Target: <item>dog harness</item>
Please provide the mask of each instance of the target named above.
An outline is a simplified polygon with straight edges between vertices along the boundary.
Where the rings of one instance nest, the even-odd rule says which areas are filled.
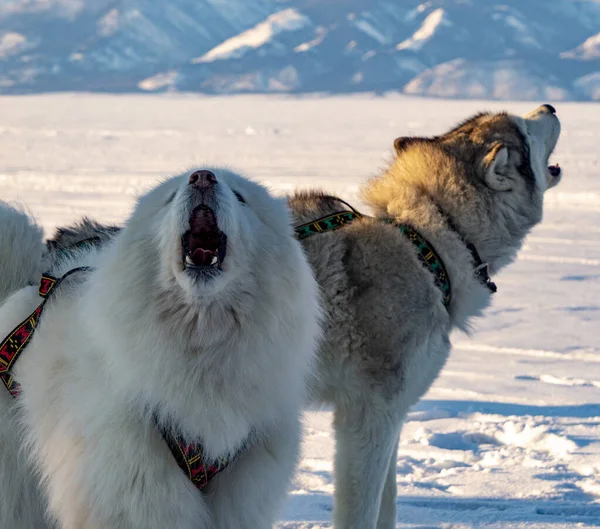
[[[46,303],[49,298],[50,293],[64,280],[71,275],[78,272],[89,270],[89,267],[81,267],[68,271],[62,278],[58,279],[46,274],[42,275],[38,290],[39,295],[43,298],[42,303],[4,339],[0,345],[0,378],[11,395],[15,398],[19,396],[20,388],[14,379],[11,373],[12,368],[22,352],[29,343],[38,324]]]
[[[20,387],[13,377],[11,371],[19,357],[30,342],[50,295],[56,292],[57,287],[68,277],[76,273],[93,270],[88,267],[80,267],[71,270],[58,279],[48,274],[43,274],[39,284],[38,293],[43,299],[40,305],[4,339],[0,345],[0,378],[11,395],[15,398],[19,397]],[[158,429],[177,463],[197,489],[203,490],[216,475],[225,470],[237,454],[222,457],[214,461],[207,461],[202,445],[197,443],[193,444],[187,443],[183,438],[161,428],[157,425]],[[242,446],[237,453],[243,451]],[[81,242],[76,246],[82,246]]]
[[[451,285],[449,276],[442,260],[431,243],[426,239],[414,228],[407,224],[398,224],[392,219],[383,219],[385,223],[396,226],[416,247],[419,260],[433,274],[435,284],[441,292],[444,306],[448,311],[451,300]],[[337,212],[307,223],[297,226],[295,230],[297,238],[301,240],[317,234],[336,230],[358,219],[369,217],[360,213],[345,202],[335,197],[329,197],[348,206],[350,210]],[[456,227],[448,216],[441,212],[450,228],[455,232],[471,254],[474,264],[476,277],[493,293],[497,291],[497,287],[491,280],[488,273],[488,265],[482,261],[474,245],[467,240]]]

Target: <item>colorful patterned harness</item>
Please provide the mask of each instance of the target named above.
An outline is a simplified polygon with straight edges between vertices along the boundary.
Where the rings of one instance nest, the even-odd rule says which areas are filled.
[[[42,275],[39,286],[38,293],[43,299],[42,303],[0,343],[0,378],[11,395],[15,398],[19,397],[20,387],[13,377],[11,371],[19,357],[29,343],[38,324],[46,303],[57,288],[66,278],[76,273],[93,270],[88,267],[79,267],[71,270],[60,278],[56,278],[47,274]],[[201,444],[189,444],[182,438],[160,428],[160,432],[178,465],[197,488],[202,491],[216,475],[225,470],[237,454],[222,457],[214,461],[208,461],[205,457],[204,449]],[[242,451],[243,447],[238,450],[238,453]],[[82,246],[81,242],[76,246]]]
[[[406,224],[398,224],[390,218],[383,221],[395,226],[416,246],[419,260],[428,268],[433,275],[436,286],[442,293],[444,306],[448,309],[451,301],[451,286],[448,274],[441,258],[434,248],[417,230]],[[295,227],[297,238],[301,240],[317,234],[336,230],[358,219],[368,217],[353,209],[352,211],[340,211],[311,222]]]
[[[22,322],[4,339],[0,345],[0,378],[10,393],[14,398],[18,397],[20,392],[20,387],[14,379],[11,373],[11,369],[25,348],[29,343],[38,324],[40,318],[50,294],[61,282],[71,275],[78,272],[89,270],[89,267],[80,267],[69,271],[62,278],[58,279],[46,274],[42,275],[38,290],[39,295],[43,298],[42,303],[37,307],[33,313]]]

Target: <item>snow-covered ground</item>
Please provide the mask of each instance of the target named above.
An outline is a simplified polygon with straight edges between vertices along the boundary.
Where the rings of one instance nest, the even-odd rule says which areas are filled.
[[[554,158],[564,169],[563,183],[547,195],[545,220],[528,239],[518,261],[496,279],[500,290],[472,337],[454,335],[454,352],[441,377],[411,414],[403,432],[398,465],[399,527],[420,529],[473,528],[499,529],[600,527],[600,104],[557,104],[564,131]],[[367,98],[296,99],[251,97],[196,98],[192,97],[57,95],[24,97],[0,97],[0,199],[25,202],[48,231],[85,213],[110,223],[125,219],[137,194],[167,174],[207,161],[235,165],[279,192],[320,185],[360,205],[356,195],[360,183],[379,171],[391,154],[392,141],[397,135],[439,133],[476,110],[502,108],[522,113],[536,105],[515,103],[450,102],[401,98]],[[331,413],[324,411],[307,413],[307,435],[298,479],[282,517],[282,528],[313,529],[330,527],[333,485]]]

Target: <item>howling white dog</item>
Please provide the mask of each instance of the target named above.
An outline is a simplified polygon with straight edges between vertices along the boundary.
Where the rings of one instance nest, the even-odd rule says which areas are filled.
[[[36,284],[43,257],[40,230],[24,215],[7,207],[0,207],[0,271],[0,293],[16,292],[0,307],[0,333],[5,336],[18,329],[0,352],[3,380],[17,398],[0,385],[0,527],[16,529],[51,527],[55,520],[61,529],[138,529],[270,528],[276,517],[297,461],[300,432],[299,417],[321,327],[317,285],[299,243],[295,239],[285,201],[273,198],[264,188],[227,170],[211,167],[172,178],[142,197],[124,229],[107,244],[97,245],[94,240],[61,251],[41,287],[49,291],[41,314],[33,315],[29,325],[18,326],[43,303]],[[48,520],[41,518],[46,500],[38,496],[35,469],[39,472],[49,507]],[[23,425],[26,443],[14,423],[17,417]],[[31,458],[32,469],[19,454],[19,448]]]

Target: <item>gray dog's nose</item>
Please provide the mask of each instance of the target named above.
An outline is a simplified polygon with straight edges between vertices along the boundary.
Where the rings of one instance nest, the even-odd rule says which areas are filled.
[[[545,104],[540,106],[540,108],[547,112],[552,114],[556,114],[556,110],[552,105],[548,104]]]
[[[189,184],[199,189],[206,189],[217,183],[216,175],[210,171],[206,170],[201,170],[195,172],[190,175],[189,180]]]

